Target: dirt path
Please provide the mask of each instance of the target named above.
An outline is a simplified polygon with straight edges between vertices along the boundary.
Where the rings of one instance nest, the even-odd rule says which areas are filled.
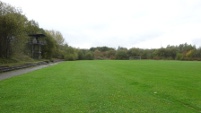
[[[26,73],[36,70],[46,67],[60,63],[61,62],[56,62],[58,63],[51,63],[46,65],[42,65],[34,67],[26,68],[12,71],[1,73],[0,74],[0,81],[5,79],[10,78],[14,76],[16,76]]]

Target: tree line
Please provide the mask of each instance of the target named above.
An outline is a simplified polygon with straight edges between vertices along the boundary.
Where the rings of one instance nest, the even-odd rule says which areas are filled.
[[[197,48],[193,45],[187,43],[178,45],[179,46],[169,45],[165,48],[153,49],[143,49],[134,47],[129,49],[122,47],[118,47],[117,49],[105,46],[101,47],[92,47],[89,49],[80,49],[70,46],[65,42],[64,38],[60,32],[55,30],[47,30],[39,27],[39,25],[36,21],[32,20],[28,20],[28,18],[23,14],[21,9],[16,8],[8,4],[4,3],[0,1],[0,58],[8,59],[12,58],[21,57],[30,57],[30,43],[29,45],[30,39],[29,34],[35,34],[39,33],[46,34],[44,40],[46,44],[42,48],[42,55],[41,53],[43,59],[50,59],[57,58],[55,59],[74,60],[92,60],[97,59],[102,60],[106,59],[117,60],[150,59],[154,59],[158,60],[162,59],[169,60],[201,60],[201,47]]]
[[[165,48],[153,49],[146,49],[136,48],[134,47],[129,49],[122,47],[118,47],[117,49],[106,47],[101,47],[91,48],[87,51],[91,51],[93,54],[93,58],[96,59],[108,59],[127,60],[149,59],[162,60],[201,60],[201,47],[199,48],[197,48],[193,45],[185,43],[186,44],[181,44],[178,46],[173,46],[169,45]]]

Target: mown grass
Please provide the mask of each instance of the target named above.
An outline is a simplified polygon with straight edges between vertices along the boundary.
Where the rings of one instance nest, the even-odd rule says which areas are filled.
[[[160,61],[145,61],[78,61],[66,62],[53,66],[32,72],[5,80],[0,81],[0,113],[43,113],[47,112],[54,113],[110,113],[201,113],[201,62]]]

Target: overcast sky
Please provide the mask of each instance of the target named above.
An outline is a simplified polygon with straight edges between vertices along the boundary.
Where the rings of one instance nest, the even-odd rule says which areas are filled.
[[[147,48],[156,48],[165,47],[168,45],[177,45],[185,43],[196,45],[196,47],[201,47],[201,0],[1,0],[4,2],[8,3],[13,6],[21,8],[23,12],[28,18],[30,20],[32,19],[38,22],[41,28],[47,29],[51,30],[52,29],[59,31],[62,33],[65,39],[68,44],[74,47],[83,48],[87,48],[101,46],[105,46],[117,48],[118,46],[130,48],[132,47]]]

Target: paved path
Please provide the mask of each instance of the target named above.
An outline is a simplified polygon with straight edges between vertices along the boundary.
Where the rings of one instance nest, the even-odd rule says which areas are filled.
[[[11,77],[19,75],[30,72],[36,70],[46,67],[60,63],[58,62],[56,63],[51,63],[46,65],[42,65],[34,67],[26,68],[12,71],[1,73],[0,74],[0,81]]]

